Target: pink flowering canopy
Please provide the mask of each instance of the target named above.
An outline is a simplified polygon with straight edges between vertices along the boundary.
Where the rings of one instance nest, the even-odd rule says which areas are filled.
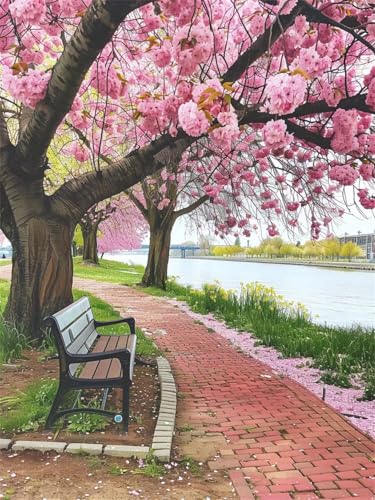
[[[310,219],[312,238],[318,238],[322,229],[348,209],[341,204],[343,189],[352,189],[355,203],[367,211],[375,208],[375,199],[373,195],[375,139],[373,115],[375,111],[375,15],[372,3],[366,0],[345,0],[341,2],[314,0],[162,0],[151,2],[141,0],[128,3],[134,6],[90,67],[84,73],[72,99],[68,113],[61,118],[60,130],[72,138],[60,152],[99,170],[121,156],[153,143],[163,136],[186,141],[186,149],[174,174],[183,194],[191,200],[206,195],[215,209],[210,216],[220,236],[232,232],[249,236],[260,219],[265,220],[270,237],[277,235],[280,223],[297,228],[301,220]],[[11,130],[17,130],[16,120],[22,106],[43,110],[54,95],[53,75],[69,42],[84,26],[85,17],[111,2],[102,0],[2,0],[0,8],[0,55],[3,108]],[[168,206],[167,186],[158,191],[157,202],[161,209]]]
[[[111,214],[99,225],[98,250],[101,253],[124,250],[131,250],[140,248],[143,240],[147,234],[148,226],[144,218],[137,208],[125,197],[121,197],[120,199],[112,200],[110,205],[112,210]]]

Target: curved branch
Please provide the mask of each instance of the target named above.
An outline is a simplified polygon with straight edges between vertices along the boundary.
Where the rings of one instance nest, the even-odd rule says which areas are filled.
[[[300,0],[289,15],[282,15],[277,18],[273,25],[266,29],[264,33],[242,54],[238,58],[221,78],[226,82],[233,82],[239,79],[245,70],[246,71],[249,67],[249,66],[266,53],[266,52],[276,41],[283,33],[286,29],[292,25],[296,17],[303,12],[304,6]]]
[[[149,219],[148,211],[140,201],[134,195],[131,191],[127,190],[126,193],[129,197],[132,202],[142,214],[144,218],[148,221]]]
[[[209,200],[209,195],[205,195],[200,198],[190,205],[186,207],[174,212],[173,216],[175,220],[180,217],[184,215],[186,215],[190,213],[196,209],[204,203]]]
[[[369,42],[356,32],[350,27],[345,23],[336,21],[333,19],[327,16],[321,11],[317,9],[304,0],[299,0],[306,10],[307,15],[306,17],[308,21],[321,23],[333,26],[345,31],[351,35],[355,39],[364,45],[368,48],[375,54],[375,47]]]
[[[340,108],[345,110],[354,109],[368,113],[375,114],[375,110],[371,109],[365,102],[368,94],[358,94],[358,95],[342,99],[335,107],[330,105],[324,100],[322,100],[304,104],[296,108],[295,112],[285,115],[277,115],[265,112],[261,112],[254,109],[249,109],[247,108],[237,101],[233,100],[232,101],[233,106],[241,113],[239,124],[260,123],[265,123],[271,120],[283,119],[288,120],[294,118],[298,118],[309,115],[322,113],[333,112]]]
[[[65,123],[67,127],[68,127],[75,132],[78,137],[83,143],[87,148],[91,150],[91,144],[87,137],[82,131],[66,120],[65,120],[64,124]],[[110,158],[102,153],[99,153],[98,155],[100,159],[104,161],[107,165],[111,165],[113,162]]]
[[[150,2],[152,0],[130,0],[126,1],[112,0],[94,0],[87,10],[74,34],[66,45],[64,51],[54,67],[45,98],[38,103],[27,125],[21,134],[17,147],[17,153],[25,165],[21,167],[24,175],[32,177],[43,174],[43,158],[57,128],[69,110],[74,99],[88,70],[101,51],[111,39],[120,24],[128,14],[137,8]]]

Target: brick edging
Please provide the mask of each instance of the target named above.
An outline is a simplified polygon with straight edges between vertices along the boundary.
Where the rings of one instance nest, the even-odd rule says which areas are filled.
[[[157,423],[155,428],[152,446],[155,455],[160,461],[165,462],[170,461],[172,441],[174,433],[175,420],[176,416],[177,397],[176,386],[169,362],[166,358],[157,357],[158,373],[161,389],[161,398]]]
[[[117,456],[118,457],[126,457],[145,458],[152,448],[153,450],[156,457],[163,462],[168,462],[170,459],[172,439],[173,438],[176,413],[176,387],[169,363],[164,357],[157,357],[158,372],[161,389],[161,401],[159,410],[159,414],[153,437],[152,447],[144,446],[113,445],[86,443],[76,443],[58,442],[50,440],[46,441],[35,441],[4,439],[0,439],[0,450],[6,450],[17,452],[29,450],[42,452],[53,451],[60,453]]]

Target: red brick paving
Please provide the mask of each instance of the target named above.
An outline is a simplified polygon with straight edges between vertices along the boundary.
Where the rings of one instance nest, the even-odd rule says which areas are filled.
[[[208,461],[211,469],[227,469],[240,498],[244,500],[255,498],[280,500],[284,499],[347,498],[375,499],[374,463],[369,456],[375,452],[374,442],[356,429],[335,411],[304,388],[285,377],[281,378],[274,374],[269,367],[236,351],[227,341],[217,334],[208,332],[206,328],[163,299],[152,297],[130,288],[76,279],[75,286],[89,291],[109,302],[124,315],[134,315],[138,325],[150,331],[164,330],[166,335],[154,335],[154,339],[171,364],[181,398],[178,402],[179,421],[206,432],[221,432],[228,441],[219,458]]]
[[[154,335],[154,339],[171,364],[181,398],[178,399],[178,417],[180,421],[208,434],[220,432],[226,439],[227,444],[218,458],[208,461],[211,469],[227,469],[241,500],[249,500],[253,498],[278,500],[287,499],[344,498],[375,499],[374,463],[370,457],[375,451],[374,442],[359,431],[330,407],[300,385],[285,377],[281,378],[273,373],[269,367],[236,351],[227,341],[217,334],[208,332],[206,328],[163,299],[149,296],[131,288],[75,278],[74,286],[91,292],[110,303],[123,315],[135,315],[137,325],[151,331],[164,330],[166,334]]]

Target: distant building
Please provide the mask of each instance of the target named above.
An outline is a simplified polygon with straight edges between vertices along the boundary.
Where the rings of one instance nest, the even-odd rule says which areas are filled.
[[[369,261],[375,258],[375,233],[361,234],[359,231],[357,235],[349,235],[345,234],[345,236],[339,238],[340,243],[345,243],[351,241],[357,244],[363,250],[364,254]]]

